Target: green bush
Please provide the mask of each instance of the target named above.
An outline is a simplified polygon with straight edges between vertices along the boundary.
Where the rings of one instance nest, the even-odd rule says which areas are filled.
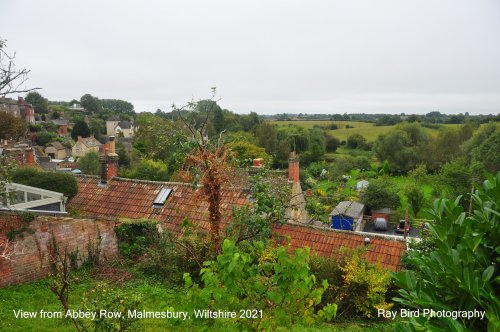
[[[12,174],[12,182],[26,185],[62,193],[69,198],[74,197],[78,191],[78,186],[75,177],[71,174],[40,171],[34,168],[28,167],[16,169]]]
[[[99,282],[94,288],[87,290],[84,294],[79,310],[86,312],[91,312],[96,313],[96,318],[91,320],[87,319],[77,319],[76,323],[81,329],[81,331],[121,331],[136,330],[134,326],[140,318],[128,316],[128,310],[133,310],[142,311],[143,298],[137,294],[133,294],[123,288],[115,289],[103,282]],[[111,319],[100,315],[100,310],[105,310],[108,312],[121,313],[120,317]]]
[[[311,261],[311,271],[320,279],[326,279],[329,285],[323,296],[324,296],[323,303],[330,301],[337,301],[339,316],[348,318],[355,317],[360,314],[369,318],[376,317],[377,309],[388,309],[393,305],[386,302],[386,295],[391,283],[391,278],[389,272],[377,264],[370,264],[363,256],[364,248],[352,251],[344,250],[339,255],[343,258],[337,261],[331,257],[314,257]]]
[[[205,267],[200,271],[203,287],[193,283],[189,274],[185,275],[188,302],[195,308],[205,308],[213,310],[223,309],[238,312],[237,318],[233,321],[240,329],[267,330],[274,330],[278,327],[289,326],[293,324],[312,324],[318,321],[329,320],[336,314],[336,306],[329,304],[318,310],[324,290],[328,287],[328,283],[324,280],[321,288],[316,288],[316,278],[310,272],[308,264],[309,256],[309,249],[297,249],[293,254],[289,254],[286,247],[265,247],[262,242],[255,242],[244,250],[234,245],[231,241],[226,239],[223,244],[222,252],[215,261],[208,261],[204,263]],[[250,311],[254,318],[240,318],[240,309]],[[207,319],[207,324],[212,323]]]
[[[206,242],[206,236],[190,230],[187,221],[183,224],[184,232],[183,236],[175,236],[167,232],[158,232],[158,223],[148,220],[139,220],[137,221],[130,221],[115,227],[115,232],[117,235],[120,253],[127,259],[133,262],[136,267],[145,274],[155,277],[159,277],[163,280],[167,279],[175,283],[182,282],[182,276],[184,272],[192,272],[199,271],[201,264],[206,256],[209,246]]]
[[[154,181],[169,181],[169,174],[168,165],[161,161],[157,161],[143,158],[138,162],[132,165],[131,169],[122,169],[120,172],[120,176],[128,178],[137,179],[149,180]]]
[[[42,146],[46,146],[53,141],[54,141],[57,136],[55,133],[53,133],[46,131],[42,131],[36,134],[36,141],[38,145]]]
[[[390,208],[397,208],[400,204],[400,198],[396,189],[389,181],[389,178],[380,178],[372,180],[369,185],[365,190],[362,200],[362,202],[370,208],[373,209],[389,207]]]
[[[159,236],[157,228],[157,223],[147,220],[136,221],[124,223],[115,227],[115,231],[118,241],[120,253],[127,259],[135,259],[144,254],[148,250],[150,246],[158,240]]]
[[[495,177],[485,181],[482,189],[476,191],[473,196],[474,210],[468,217],[460,204],[460,197],[453,201],[443,199],[435,201],[432,215],[437,222],[429,225],[430,238],[427,247],[432,250],[409,251],[405,261],[413,269],[397,273],[393,275],[396,284],[399,288],[399,297],[393,299],[411,309],[432,309],[436,311],[485,311],[485,319],[450,318],[413,317],[405,330],[423,329],[427,330],[480,331],[497,331],[500,327],[499,263],[500,213],[500,173]]]
[[[99,156],[97,152],[92,151],[86,154],[79,159],[78,162],[79,167],[83,174],[94,175],[99,175],[100,173],[101,167],[99,159]]]

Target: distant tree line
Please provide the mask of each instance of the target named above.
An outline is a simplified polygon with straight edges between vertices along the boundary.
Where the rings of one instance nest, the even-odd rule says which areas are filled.
[[[317,121],[321,120],[328,121],[348,121],[371,122],[378,126],[388,126],[397,124],[404,121],[413,122],[419,122],[422,124],[463,124],[469,121],[474,121],[480,123],[486,123],[492,121],[500,121],[500,114],[478,115],[471,115],[467,112],[458,114],[443,114],[438,111],[434,111],[426,114],[407,114],[403,113],[399,114],[367,114],[363,113],[357,114],[304,114],[306,113],[292,114],[286,113],[271,115],[263,115],[260,117],[267,120],[286,121],[291,121],[295,120],[306,121]]]

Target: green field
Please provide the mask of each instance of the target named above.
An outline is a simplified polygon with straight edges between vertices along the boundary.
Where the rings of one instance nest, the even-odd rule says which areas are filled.
[[[327,126],[331,124],[336,124],[339,129],[333,130],[328,130],[328,133],[342,141],[345,141],[350,136],[354,134],[359,134],[366,138],[368,142],[375,141],[379,135],[388,133],[395,126],[375,126],[374,123],[350,121],[330,121],[326,120],[314,121],[270,121],[280,127],[292,125],[299,126],[306,128],[312,128],[315,126]],[[438,133],[439,129],[423,128],[429,135],[434,136]],[[442,125],[448,127],[459,126],[461,125],[450,125]],[[346,128],[347,125],[354,127],[355,128]]]

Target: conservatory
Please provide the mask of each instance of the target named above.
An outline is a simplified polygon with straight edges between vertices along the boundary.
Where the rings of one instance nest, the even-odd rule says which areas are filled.
[[[15,183],[7,183],[5,186],[5,190],[0,200],[0,209],[17,210],[31,210],[38,211],[61,212],[65,212],[66,197],[61,193]]]

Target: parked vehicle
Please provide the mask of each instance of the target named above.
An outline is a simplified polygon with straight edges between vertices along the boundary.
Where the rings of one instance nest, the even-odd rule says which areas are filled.
[[[377,230],[382,231],[386,231],[387,229],[387,220],[384,218],[376,218],[374,221],[374,229]]]
[[[409,220],[407,224],[405,220],[399,220],[399,221],[396,226],[396,232],[399,233],[404,233],[405,229],[405,223],[406,225],[406,230],[407,234],[410,230],[410,227]]]

